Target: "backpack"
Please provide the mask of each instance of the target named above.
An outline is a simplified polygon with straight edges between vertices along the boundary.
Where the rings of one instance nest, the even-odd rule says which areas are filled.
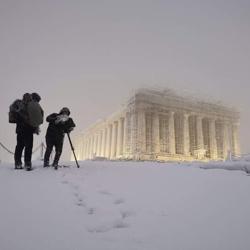
[[[39,103],[35,101],[31,100],[27,105],[27,110],[28,118],[28,124],[33,127],[37,127],[43,123],[43,111]]]
[[[23,108],[23,104],[21,100],[18,99],[16,100],[10,105],[9,110],[8,116],[9,118],[9,123],[17,123],[18,114]]]

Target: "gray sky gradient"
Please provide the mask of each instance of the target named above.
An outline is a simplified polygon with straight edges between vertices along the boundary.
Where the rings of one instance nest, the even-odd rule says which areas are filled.
[[[52,112],[58,112],[61,107],[66,106],[70,108],[77,127],[72,136],[97,120],[117,110],[126,100],[133,89],[145,86],[155,86],[173,88],[177,90],[186,91],[198,96],[204,96],[238,108],[241,112],[241,144],[243,152],[250,152],[249,128],[250,124],[249,74],[250,58],[250,2],[242,0],[187,1],[129,0],[124,1],[44,0],[0,0],[0,93],[1,129],[0,140],[13,150],[15,145],[14,126],[9,124],[7,115],[9,105],[14,99],[19,98],[26,92],[37,92],[41,94],[43,107],[47,116]],[[48,124],[43,124],[41,136],[35,138],[34,147],[43,139]],[[13,159],[0,149],[0,159],[5,160]],[[64,158],[68,156],[68,147],[66,147]]]

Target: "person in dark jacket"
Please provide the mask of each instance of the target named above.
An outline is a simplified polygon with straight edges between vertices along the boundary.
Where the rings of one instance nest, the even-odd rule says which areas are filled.
[[[50,157],[53,147],[55,147],[55,151],[56,151],[54,159],[52,166],[56,169],[58,168],[58,163],[62,152],[64,137],[65,133],[69,133],[74,129],[75,125],[73,121],[69,116],[71,111],[67,108],[65,107],[60,110],[59,114],[57,113],[53,113],[49,115],[46,119],[46,120],[49,124],[46,135],[46,150],[44,158],[44,167],[49,167],[49,161]]]
[[[15,164],[15,169],[22,169],[22,161],[21,159],[23,150],[25,149],[24,156],[25,167],[27,170],[31,170],[31,162],[33,143],[33,133],[35,132],[35,128],[31,127],[28,123],[28,119],[27,107],[28,103],[32,100],[32,96],[28,93],[27,93],[23,95],[22,104],[21,106],[20,104],[20,109],[16,114],[16,124],[17,144],[15,150],[14,156]]]

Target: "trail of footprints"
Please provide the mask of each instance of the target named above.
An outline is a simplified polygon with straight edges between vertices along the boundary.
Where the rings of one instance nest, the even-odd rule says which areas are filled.
[[[114,198],[114,195],[110,192],[106,190],[101,190],[97,191],[99,195],[101,195],[110,201],[110,205],[112,205],[116,206],[119,214],[119,218],[112,218],[113,221],[108,222],[98,225],[91,226],[87,227],[87,231],[91,233],[101,233],[109,231],[113,229],[127,228],[131,226],[129,224],[126,220],[130,217],[135,216],[135,212],[121,208],[120,204],[121,205],[125,203],[125,199],[121,198]],[[76,184],[64,179],[61,183],[69,186],[72,191],[73,191],[73,195],[75,199],[75,203],[78,207],[83,208],[86,214],[90,216],[95,216],[97,213],[98,208],[90,206],[89,205],[86,201],[87,200],[85,196],[81,193],[80,187]],[[64,178],[66,177],[65,173],[62,177]]]

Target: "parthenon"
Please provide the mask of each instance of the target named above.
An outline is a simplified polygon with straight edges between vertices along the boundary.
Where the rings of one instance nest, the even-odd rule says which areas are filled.
[[[220,104],[207,102],[192,98],[178,95],[174,92],[168,89],[163,91],[148,89],[139,89],[135,93],[129,100],[124,108],[120,111],[103,120],[96,123],[85,131],[77,138],[75,151],[79,160],[102,158],[113,160],[149,160],[164,161],[225,160],[229,154],[236,156],[240,154],[239,135],[239,114],[235,109],[226,107]]]

